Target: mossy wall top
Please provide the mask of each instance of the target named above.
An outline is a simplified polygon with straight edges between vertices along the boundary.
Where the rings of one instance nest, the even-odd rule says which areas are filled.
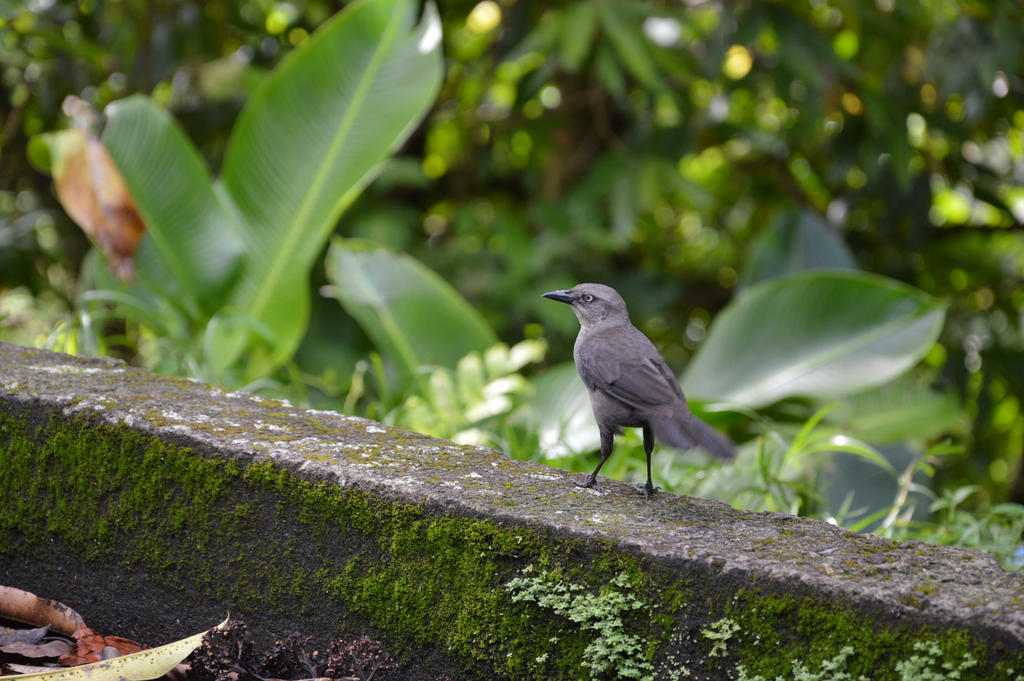
[[[859,535],[819,522],[779,514],[739,512],[719,502],[662,494],[646,501],[626,485],[608,481],[601,492],[576,488],[565,471],[509,459],[494,450],[462,446],[331,412],[317,412],[184,379],[158,376],[108,360],[90,360],[0,343],[0,580],[67,601],[82,611],[86,602],[152,645],[214,624],[227,609],[275,637],[297,630],[323,637],[374,632],[405,660],[404,679],[440,672],[456,678],[787,678],[801,669],[840,667],[852,677],[904,679],[913,664],[955,665],[962,678],[1015,678],[1024,672],[1024,577],[1006,574],[985,554]]]

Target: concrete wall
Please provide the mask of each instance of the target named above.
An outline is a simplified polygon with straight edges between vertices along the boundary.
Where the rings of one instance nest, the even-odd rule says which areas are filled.
[[[93,628],[157,645],[214,625],[229,610],[265,641],[299,630],[320,640],[366,633],[378,637],[403,663],[397,679],[432,679],[444,673],[454,679],[781,678],[833,668],[870,679],[925,679],[927,670],[958,670],[962,679],[1024,679],[1024,575],[1006,573],[986,554],[854,534],[825,523],[778,514],[739,512],[720,502],[663,494],[646,501],[626,485],[608,480],[600,492],[577,488],[566,471],[508,459],[498,451],[463,446],[336,413],[309,410],[184,379],[158,376],[113,361],[84,359],[0,343],[0,582],[63,601],[81,612]]]

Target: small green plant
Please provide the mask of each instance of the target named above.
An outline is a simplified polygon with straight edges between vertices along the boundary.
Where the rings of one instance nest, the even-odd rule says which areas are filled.
[[[702,630],[702,635],[715,643],[709,653],[709,657],[724,657],[727,653],[727,643],[735,633],[739,630],[739,626],[735,621],[730,618],[724,618],[710,624],[707,628]]]
[[[906,660],[901,661],[896,664],[895,669],[900,675],[900,681],[957,681],[962,678],[962,673],[977,665],[977,661],[969,652],[965,652],[959,663],[943,659],[943,654],[939,645],[935,640],[915,642],[914,647],[916,653]]]
[[[989,505],[982,490],[973,484],[952,489],[946,489],[930,506],[932,521],[925,523],[913,523],[902,529],[897,538],[904,539],[917,539],[931,543],[986,551],[995,555],[1007,571],[1018,571],[1024,568],[1024,551],[1020,539],[1024,531],[1024,506],[1013,503]],[[980,498],[973,509],[964,508],[964,502],[973,495]]]
[[[507,435],[511,412],[520,405],[532,386],[520,372],[525,366],[541,361],[547,347],[543,340],[524,340],[511,347],[499,343],[482,352],[471,352],[460,359],[454,369],[438,366],[421,374],[422,379],[411,386],[410,393],[400,405],[385,416],[385,421],[396,423],[416,431],[466,444],[497,446],[507,450],[512,449]]]
[[[794,681],[869,681],[863,676],[854,677],[849,672],[845,671],[846,661],[854,652],[853,646],[844,646],[836,656],[822,661],[821,667],[818,672],[812,672],[800,661],[793,661]]]
[[[893,669],[899,674],[899,681],[957,681],[963,678],[962,673],[978,665],[977,660],[969,653],[965,653],[958,663],[945,659],[937,640],[917,641],[914,645],[915,653],[905,660],[898,661]],[[823,661],[818,671],[812,671],[800,661],[793,661],[793,675],[790,680],[780,676],[775,677],[774,681],[869,681],[867,677],[860,675],[854,677],[850,672],[846,671],[847,659],[854,655],[854,649],[850,646],[845,646],[832,658]],[[742,664],[736,668],[736,681],[770,681],[765,677],[758,675],[750,676]]]
[[[618,678],[649,680],[653,678],[653,665],[644,655],[644,647],[639,637],[625,632],[622,614],[645,607],[643,602],[630,594],[631,583],[627,574],[621,573],[612,579],[609,584],[597,594],[587,592],[583,586],[566,581],[556,572],[543,571],[537,575],[514,578],[504,586],[512,593],[512,602],[530,602],[579,624],[582,628],[595,632],[596,636],[584,651],[583,667],[589,671],[591,679],[596,679],[609,670]],[[528,566],[523,573],[531,573],[532,567]]]
[[[792,681],[869,681],[865,676],[859,675],[855,677],[845,670],[847,659],[855,653],[852,646],[844,646],[836,656],[822,661],[820,669],[816,671],[812,671],[799,660],[793,662],[793,674]],[[761,675],[749,676],[744,666],[740,664],[737,668],[736,681],[770,681]],[[777,676],[773,681],[788,681],[782,677]]]

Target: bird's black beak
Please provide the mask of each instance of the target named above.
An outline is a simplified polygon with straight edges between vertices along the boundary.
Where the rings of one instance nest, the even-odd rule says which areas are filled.
[[[558,291],[554,291],[543,294],[543,297],[565,303],[570,305],[574,302],[575,298],[571,295],[569,290],[562,290]]]

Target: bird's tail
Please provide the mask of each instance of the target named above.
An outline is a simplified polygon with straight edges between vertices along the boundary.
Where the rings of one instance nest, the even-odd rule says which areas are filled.
[[[662,420],[651,424],[656,438],[667,445],[683,449],[688,449],[698,446],[720,459],[729,460],[735,458],[736,452],[733,443],[724,435],[700,419],[690,413],[684,417],[668,420]]]

